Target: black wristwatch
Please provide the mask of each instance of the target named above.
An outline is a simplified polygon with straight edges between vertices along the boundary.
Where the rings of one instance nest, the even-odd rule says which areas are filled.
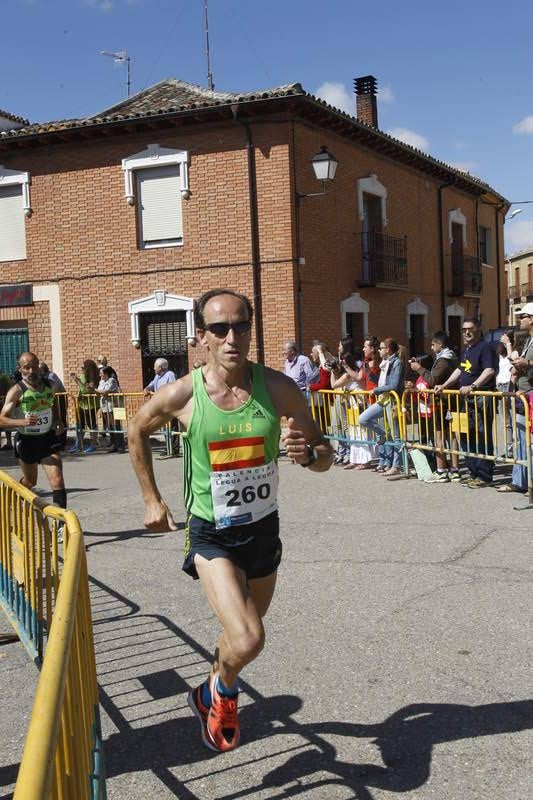
[[[308,444],[306,446],[308,453],[309,459],[307,463],[300,465],[305,468],[310,466],[315,463],[318,457],[318,454],[315,448]]]

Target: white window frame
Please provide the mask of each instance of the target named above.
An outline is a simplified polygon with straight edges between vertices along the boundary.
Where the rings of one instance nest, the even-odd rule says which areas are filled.
[[[181,182],[181,195],[184,200],[190,197],[188,170],[189,156],[188,151],[161,147],[157,144],[150,144],[145,150],[122,159],[122,168],[124,172],[126,200],[130,206],[135,204],[134,181],[134,172],[138,170],[169,165],[178,165]]]
[[[448,216],[449,238],[449,243],[451,244],[453,240],[452,229],[452,224],[456,223],[462,226],[463,247],[466,247],[467,243],[467,238],[466,234],[467,224],[466,216],[462,212],[460,208],[456,208],[449,211]]]
[[[461,328],[465,315],[465,310],[460,304],[454,303],[446,307],[446,332],[449,336],[449,317],[461,317]]]
[[[0,164],[0,190],[5,187],[15,187],[17,197],[8,199],[14,201],[11,209],[11,213],[18,217],[17,203],[20,202],[20,241],[18,241],[19,247],[16,254],[11,253],[9,257],[5,257],[5,253],[0,253],[0,262],[21,261],[27,258],[26,228],[24,218],[31,216],[30,193],[30,178],[29,173],[7,168]],[[18,190],[20,185],[20,197]]]
[[[347,335],[347,313],[358,313],[363,315],[363,324],[364,336],[368,337],[368,326],[369,304],[366,300],[363,299],[359,293],[353,293],[351,296],[341,301],[340,305],[341,315],[341,328],[343,337]]]
[[[488,247],[486,248],[488,251],[488,257],[486,261],[482,260],[482,264],[487,267],[494,268],[493,239],[493,235],[492,228],[488,226],[479,225],[479,230],[485,230],[488,236]]]
[[[411,335],[410,316],[413,315],[422,315],[424,318],[424,338],[428,339],[428,320],[429,308],[418,296],[415,299],[406,305],[406,332],[408,341]]]
[[[20,184],[22,187],[23,212],[25,216],[30,216],[32,211],[30,200],[30,177],[28,172],[23,172],[16,170],[6,168],[2,165],[0,165],[0,187],[15,185]]]
[[[177,166],[179,171],[180,191],[182,200],[190,198],[188,170],[189,156],[189,151],[162,147],[156,143],[150,145],[144,150],[122,159],[122,169],[124,173],[125,189],[125,197],[128,204],[134,207],[136,199],[135,186],[137,173],[141,170],[170,166]],[[172,241],[144,243],[142,233],[142,221],[140,217],[138,227],[140,232],[139,245],[142,249],[153,249],[167,247],[179,247],[183,245],[183,236]]]
[[[131,340],[133,345],[137,347],[140,345],[140,314],[147,313],[170,311],[185,311],[186,317],[186,325],[188,344],[196,344],[196,337],[194,321],[194,299],[169,293],[164,289],[157,289],[150,296],[139,298],[128,303],[128,311],[130,315],[131,325]]]
[[[364,221],[364,203],[363,196],[365,193],[379,197],[381,201],[381,209],[382,225],[384,229],[388,225],[387,212],[387,188],[379,182],[376,174],[371,174],[367,177],[358,179],[357,184],[358,208],[360,221]]]

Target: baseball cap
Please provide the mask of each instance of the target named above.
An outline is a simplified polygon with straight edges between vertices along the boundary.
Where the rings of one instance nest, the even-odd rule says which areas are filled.
[[[516,316],[518,317],[525,316],[532,316],[533,318],[533,302],[528,302],[523,306],[521,310],[516,312]]]

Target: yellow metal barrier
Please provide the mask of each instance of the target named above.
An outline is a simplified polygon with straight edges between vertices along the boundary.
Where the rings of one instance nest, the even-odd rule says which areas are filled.
[[[402,400],[406,446],[434,453],[441,458],[450,455],[454,460],[461,456],[467,460],[474,459],[488,462],[517,465],[526,469],[529,498],[533,503],[533,487],[531,463],[531,439],[529,405],[526,397],[520,394],[477,391],[464,396],[459,390],[446,390],[437,395],[432,389],[410,389],[405,391]],[[517,420],[518,414],[524,417],[524,427]],[[498,411],[500,411],[500,423],[498,423]]]
[[[1,550],[2,583],[0,587],[0,600],[19,636],[37,662],[42,658],[44,634],[48,634],[28,735],[14,795],[15,800],[105,800],[98,694],[87,569],[83,537],[76,514],[43,503],[39,498],[0,470]],[[63,528],[63,560],[58,557],[57,531],[60,524]]]
[[[396,458],[401,459],[403,468],[407,475],[407,460],[404,453],[405,431],[405,422],[399,397],[396,392],[389,392],[376,397],[371,392],[363,390],[337,390],[309,391],[308,400],[312,415],[326,438],[347,444],[372,448],[372,458],[376,449],[380,461],[392,462],[395,450],[398,454]],[[376,417],[383,434],[378,436],[370,426],[361,423],[362,415],[376,408]]]
[[[1,471],[0,473],[0,604],[33,659],[39,664],[42,659],[45,633],[50,629],[54,602],[59,583],[58,532],[59,518],[55,515],[44,515],[42,501],[32,492]]]

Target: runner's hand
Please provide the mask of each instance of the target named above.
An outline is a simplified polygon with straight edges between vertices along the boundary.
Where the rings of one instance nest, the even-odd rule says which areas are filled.
[[[20,425],[23,427],[27,427],[38,424],[39,419],[39,415],[32,413],[30,413],[21,420],[20,421]]]
[[[145,527],[154,532],[161,532],[174,531],[178,530],[177,526],[170,511],[165,503],[161,500],[146,505],[145,512],[144,523]]]
[[[300,464],[309,462],[309,453],[307,449],[307,443],[304,435],[302,431],[296,428],[296,422],[291,416],[288,420],[288,426],[282,438],[283,444],[289,458],[295,463]]]

